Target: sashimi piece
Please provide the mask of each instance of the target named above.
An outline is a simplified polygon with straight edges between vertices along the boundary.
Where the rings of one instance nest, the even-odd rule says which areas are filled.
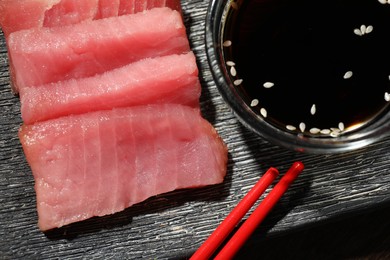
[[[118,15],[122,15],[131,14],[135,13],[135,0],[120,0],[119,10],[118,11]]]
[[[181,12],[181,5],[180,0],[99,0],[96,16],[92,19],[100,19],[114,16],[132,14],[140,12],[154,8],[164,7],[168,7],[174,10]]]
[[[6,43],[8,48],[8,35],[13,32],[37,27],[58,26],[60,25],[73,24],[96,16],[97,6],[98,0],[78,1],[80,0],[0,0],[0,26],[6,39]],[[15,69],[12,62],[12,58],[9,56],[9,71],[11,79],[11,86],[14,93],[18,93],[15,75]]]
[[[147,6],[147,5],[146,1],[142,0],[135,0],[135,8],[134,6],[135,12],[139,12],[145,10]]]
[[[96,17],[99,11],[98,4],[98,0],[89,0],[85,1],[75,0],[57,0],[57,3],[46,10],[44,14],[40,14],[43,18],[43,27],[50,27],[70,25],[78,23],[87,20],[91,20]],[[40,26],[31,26],[23,29],[28,29]],[[43,2],[48,2],[46,1],[40,1]]]
[[[180,0],[120,0],[119,10],[118,15],[137,13],[135,12],[141,12],[149,9],[161,7],[168,7],[181,13],[182,12]]]
[[[147,9],[150,9],[158,7],[162,7],[166,6],[171,8],[172,9],[176,10],[181,11],[181,5],[180,1],[176,0],[147,0]]]
[[[0,0],[0,25],[6,38],[11,33],[16,31],[38,27],[49,27],[62,26],[74,24],[84,21],[97,19],[121,15],[132,14],[136,12],[135,7],[135,0],[46,0]],[[146,4],[146,8],[138,11],[142,11],[156,7],[167,7],[181,12],[181,7],[180,0],[141,0]]]
[[[155,8],[163,7],[167,7],[177,11],[182,12],[180,0],[99,0],[98,14],[93,18],[96,19],[118,15],[123,15],[132,14]],[[106,9],[105,15],[99,15],[99,12],[103,14]]]
[[[95,19],[100,19],[109,17],[118,16],[119,7],[120,3],[120,0],[99,0],[99,6],[98,11],[96,15]]]
[[[43,15],[47,9],[48,9],[61,0],[0,0],[0,26],[3,32],[6,39],[10,33],[24,29],[43,26]]]
[[[179,55],[175,54],[156,58],[148,58],[102,74],[87,78],[75,79],[34,87],[25,87],[20,89],[21,110],[23,121],[28,124],[71,114],[79,114],[92,111],[107,109],[111,109],[115,107],[125,107],[155,103],[176,103],[199,108],[199,99],[201,92],[201,88],[198,76],[198,70],[195,56],[192,51],[185,54]]]
[[[15,82],[14,86],[16,92],[20,87],[41,85],[68,79],[87,77],[113,69],[144,58],[183,53],[190,51],[190,47],[183,21],[179,12],[165,7],[163,8],[155,8],[140,13],[84,22],[71,26],[47,28],[37,28],[15,32],[8,37],[9,55],[11,57]]]
[[[34,176],[37,201],[38,221],[39,228],[44,231],[96,216],[101,216],[118,212],[149,197],[177,189],[192,188],[221,183],[225,177],[227,164],[227,147],[209,122],[202,117],[198,109],[172,104],[162,104],[109,110],[59,118],[21,127],[19,135],[27,160]]]
[[[16,31],[38,27],[48,27],[68,25],[80,22],[84,20],[92,20],[96,15],[98,4],[98,0],[90,0],[86,1],[74,0],[0,0],[0,26],[7,40],[9,34]]]

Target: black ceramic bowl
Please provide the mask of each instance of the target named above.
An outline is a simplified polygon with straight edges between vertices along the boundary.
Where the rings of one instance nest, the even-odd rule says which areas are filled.
[[[323,4],[310,4],[310,0],[305,1],[257,0],[245,1],[212,0],[209,5],[206,21],[205,42],[209,64],[218,90],[233,112],[245,126],[272,143],[298,151],[314,153],[329,153],[344,152],[364,147],[388,135],[390,126],[389,102],[390,98],[390,69],[382,67],[390,58],[389,52],[379,50],[390,43],[386,34],[390,26],[390,8],[379,1],[359,1],[343,0],[328,1]],[[347,4],[351,7],[352,16],[345,15]]]

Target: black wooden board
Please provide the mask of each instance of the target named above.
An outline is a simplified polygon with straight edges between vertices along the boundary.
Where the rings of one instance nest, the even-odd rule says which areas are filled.
[[[262,225],[255,233],[254,237],[266,232],[271,236],[284,233],[288,231],[317,224],[325,220],[333,219],[378,207],[387,207],[390,203],[390,137],[384,140],[357,151],[332,155],[315,155],[298,153],[273,145],[252,133],[240,124],[220,96],[213,81],[205,55],[204,34],[205,17],[209,1],[191,0],[182,0],[183,12],[191,46],[196,55],[199,67],[202,86],[201,106],[204,117],[212,123],[228,146],[229,152],[228,172],[224,184],[189,190],[182,190],[156,196],[114,215],[91,219],[46,233],[39,231],[37,221],[34,181],[17,136],[21,122],[19,98],[11,93],[6,46],[4,37],[0,33],[0,218],[0,259],[132,259],[162,259],[185,258],[193,253],[269,167],[277,167],[283,174],[294,161],[300,160],[306,165],[305,170],[293,184]]]

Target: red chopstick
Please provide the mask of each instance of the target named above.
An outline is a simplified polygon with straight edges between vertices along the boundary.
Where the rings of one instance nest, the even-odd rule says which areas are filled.
[[[224,220],[215,230],[210,236],[201,246],[189,260],[204,259],[208,259],[226,238],[229,234],[239,222],[245,215],[253,205],[264,192],[272,183],[279,174],[278,169],[271,167],[260,179],[255,185],[231,212]]]
[[[300,162],[295,162],[287,172],[264,199],[253,212],[221,250],[214,259],[231,259],[238,251],[282,196],[286,191],[290,185],[304,169],[304,165]],[[259,198],[278,175],[278,170],[271,167],[262,177],[258,182],[235,208],[193,255],[189,260],[205,259],[209,259],[211,256],[229,234],[250,209],[258,198]]]

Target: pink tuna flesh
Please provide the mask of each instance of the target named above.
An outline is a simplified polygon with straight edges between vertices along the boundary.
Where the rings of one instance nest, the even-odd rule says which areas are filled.
[[[226,173],[227,157],[227,148],[211,124],[202,117],[198,109],[172,104],[162,104],[118,109],[88,113],[80,115],[64,117],[21,127],[19,135],[27,160],[33,173],[37,198],[38,222],[40,229],[44,231],[93,217],[115,213],[155,195],[178,189],[189,188],[221,183]]]
[[[41,15],[43,22],[42,27],[50,27],[70,25],[78,23],[87,20],[92,20],[93,17],[95,17],[98,11],[98,0],[89,0],[85,1],[75,0],[56,0],[56,4],[51,6],[47,4],[47,10],[43,13]],[[24,29],[28,29],[36,27],[41,27],[40,25],[36,26],[32,26],[35,20],[32,20],[30,26]],[[43,3],[49,1],[42,1]]]
[[[159,7],[168,7],[174,10],[181,12],[181,4],[180,0],[99,0],[99,6],[97,16],[93,19],[98,19],[102,17],[108,17],[116,15],[125,15],[140,12],[154,8]],[[105,16],[100,14],[105,13]]]
[[[71,26],[47,28],[37,28],[15,32],[8,37],[9,54],[12,61],[14,83],[17,92],[20,87],[41,85],[68,79],[87,77],[113,69],[144,58],[173,54],[187,53],[190,48],[183,21],[179,12],[165,8],[156,8],[140,13],[84,22]]]
[[[125,107],[155,103],[176,103],[199,108],[199,99],[201,92],[196,61],[193,51],[186,54],[148,58],[111,71],[88,78],[76,79],[43,85],[38,87],[20,88],[20,94],[22,116],[24,123],[28,124],[71,114],[79,114],[92,111],[110,109],[116,107]]]
[[[135,7],[136,0],[47,0],[0,0],[0,25],[6,37],[11,33],[16,31],[38,27],[49,27],[62,26],[74,24],[85,21],[120,15],[132,14],[138,11],[142,11],[156,7],[167,7],[181,12],[180,0],[141,0],[146,8],[140,9],[141,5],[137,3],[137,10]]]
[[[98,11],[96,15],[95,19],[100,19],[109,17],[118,16],[119,7],[120,3],[120,0],[99,0],[99,6]]]
[[[6,38],[7,38],[10,33],[21,30],[45,26],[50,27],[55,26],[75,24],[84,20],[91,20],[96,15],[98,0],[90,0],[86,1],[74,0],[0,0],[0,26],[2,29]]]

